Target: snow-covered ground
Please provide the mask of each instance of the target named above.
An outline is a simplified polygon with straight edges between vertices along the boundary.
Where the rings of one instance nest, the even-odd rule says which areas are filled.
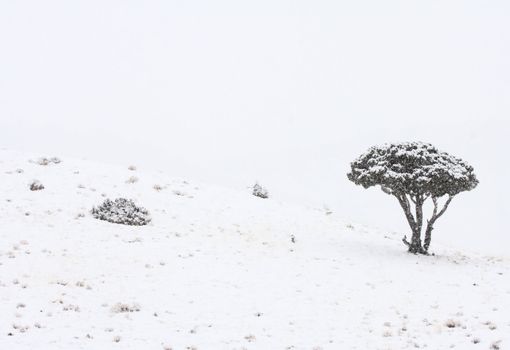
[[[435,256],[416,256],[407,254],[401,241],[402,233],[385,232],[341,219],[342,214],[283,202],[275,198],[263,199],[252,196],[248,188],[230,189],[177,179],[168,174],[108,165],[64,158],[60,164],[39,165],[35,161],[41,156],[0,150],[0,349],[299,349],[488,349],[506,349],[510,343],[510,259],[460,251],[431,242]],[[94,219],[89,210],[105,198],[129,197],[152,212],[152,222],[148,226],[136,227],[112,224]],[[29,184],[38,179],[46,189],[30,192]]]

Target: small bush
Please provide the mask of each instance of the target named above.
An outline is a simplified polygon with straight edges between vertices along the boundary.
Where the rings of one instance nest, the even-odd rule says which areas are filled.
[[[498,341],[494,342],[493,342],[490,347],[490,349],[495,350],[500,350],[501,348],[501,344],[500,346],[501,340]]]
[[[134,184],[134,183],[138,182],[139,178],[138,180],[138,177],[134,176],[129,177],[126,181],[126,183],[130,184]]]
[[[31,191],[36,191],[43,190],[45,188],[43,184],[39,181],[37,180],[35,180],[31,183],[30,183],[29,187]]]
[[[269,197],[268,191],[257,183],[253,186],[253,190],[252,193],[254,196],[266,199]]]
[[[40,165],[45,166],[52,164],[57,164],[61,163],[61,160],[57,157],[45,158],[47,157],[42,157],[35,161],[35,162]]]
[[[111,312],[114,313],[126,313],[139,312],[141,308],[139,304],[135,303],[131,305],[122,303],[117,303],[111,308]]]
[[[142,207],[137,207],[132,200],[123,198],[118,198],[113,201],[107,198],[100,206],[93,208],[91,212],[94,218],[112,223],[136,226],[140,226],[147,225],[151,220],[148,210]]]
[[[460,323],[454,320],[450,319],[449,319],[445,322],[445,326],[449,328],[455,328],[460,326]]]

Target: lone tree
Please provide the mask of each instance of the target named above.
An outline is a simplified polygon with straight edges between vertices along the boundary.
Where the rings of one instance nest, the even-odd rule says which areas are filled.
[[[433,227],[438,218],[444,214],[456,194],[474,189],[479,184],[472,167],[464,161],[447,153],[440,151],[430,144],[419,142],[405,142],[372,147],[367,152],[351,163],[351,171],[347,175],[349,180],[366,188],[379,185],[386,194],[394,196],[398,201],[404,212],[412,232],[410,243],[405,235],[403,241],[409,252],[416,254],[428,254]],[[421,239],[424,220],[423,204],[430,198],[433,204],[432,216],[427,221],[423,245]],[[447,198],[440,209],[440,198],[445,196]]]

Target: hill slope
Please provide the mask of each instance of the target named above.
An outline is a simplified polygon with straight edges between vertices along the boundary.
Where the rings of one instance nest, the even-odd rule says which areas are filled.
[[[166,175],[70,159],[58,164],[39,165],[35,156],[0,150],[0,349],[352,349],[449,349],[471,349],[505,348],[510,342],[510,262],[506,259],[468,255],[432,245],[438,255],[427,257],[405,254],[400,234],[380,232],[340,220],[335,213],[327,216],[324,211],[251,196],[248,190],[240,191],[176,180]],[[91,218],[90,209],[105,198],[130,197],[151,212],[153,221],[149,226],[135,227],[112,224]],[[28,185],[35,178],[46,187],[40,191],[30,191]]]

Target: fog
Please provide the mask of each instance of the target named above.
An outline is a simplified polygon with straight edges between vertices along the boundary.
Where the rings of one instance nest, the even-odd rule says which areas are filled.
[[[423,140],[472,163],[480,179],[479,188],[456,197],[447,213],[437,223],[432,245],[438,243],[508,255],[510,240],[505,218],[510,217],[509,198],[510,97],[510,3],[502,1],[363,1],[349,2],[327,1],[247,1],[172,1],[4,1],[0,5],[0,148],[70,156],[158,170],[202,181],[243,188],[259,180],[274,197],[320,207],[327,204],[339,217],[390,231],[408,232],[404,217],[396,201],[377,190],[364,190],[347,181],[348,163],[372,145],[394,141]]]

